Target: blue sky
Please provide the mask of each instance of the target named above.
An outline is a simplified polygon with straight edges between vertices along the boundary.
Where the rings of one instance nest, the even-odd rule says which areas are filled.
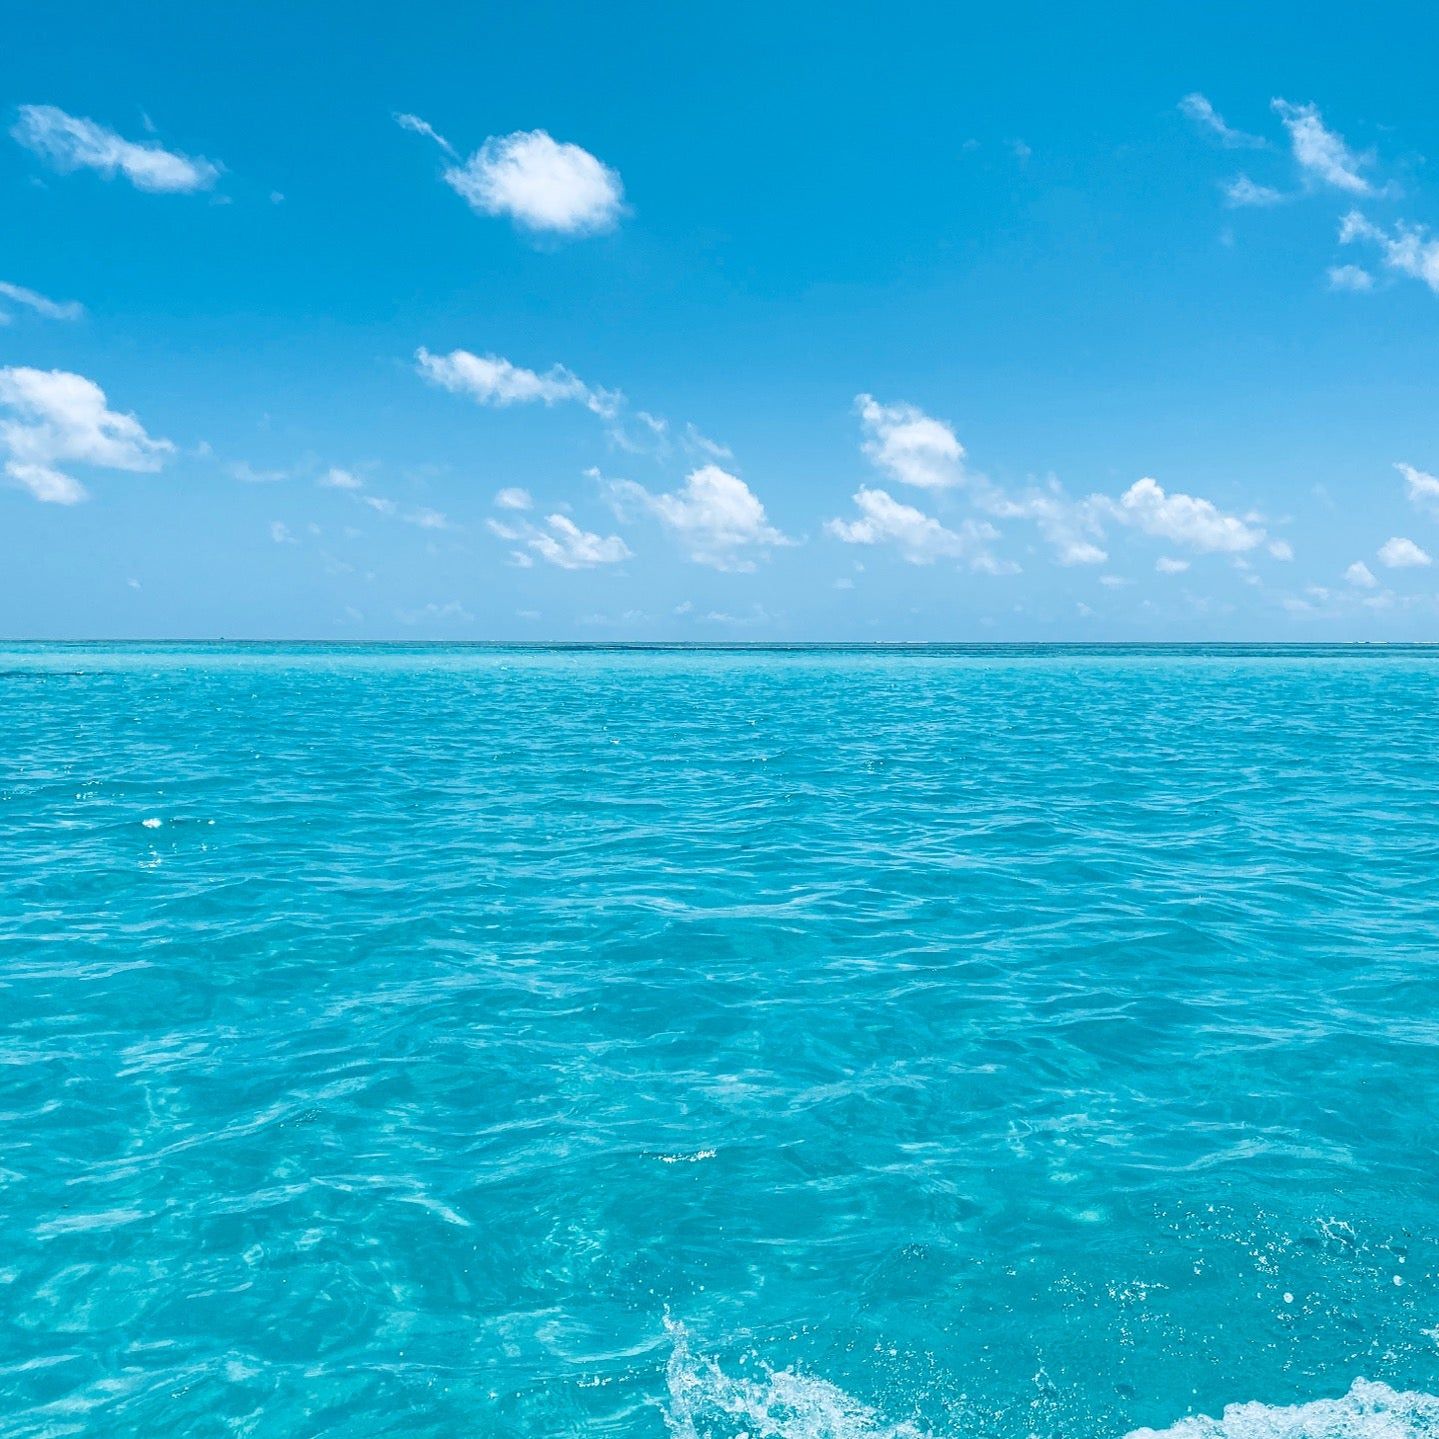
[[[457,6],[153,7],[144,24],[112,5],[17,11],[0,58],[0,633],[16,636],[602,639],[1413,639],[1439,631],[1439,251],[1425,226],[1439,223],[1439,111],[1431,97],[1439,18],[1428,7],[1388,7],[1381,26],[1338,6],[864,7]]]

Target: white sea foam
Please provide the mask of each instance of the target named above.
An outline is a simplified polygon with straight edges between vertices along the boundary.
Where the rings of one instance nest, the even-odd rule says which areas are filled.
[[[1340,1398],[1316,1400],[1290,1407],[1255,1402],[1228,1405],[1218,1419],[1203,1415],[1187,1418],[1164,1430],[1138,1429],[1125,1439],[1428,1439],[1439,1434],[1439,1397],[1424,1392],[1398,1391],[1386,1384],[1357,1379],[1348,1392]]]
[[[667,1371],[669,1399],[666,1417],[671,1434],[678,1439],[924,1439],[920,1431],[909,1425],[889,1426],[870,1408],[830,1382],[787,1370],[761,1369],[755,1378],[728,1376],[713,1359],[692,1355],[684,1327],[667,1321],[674,1345]]]
[[[674,1345],[667,1372],[668,1400],[666,1419],[674,1439],[936,1439],[908,1424],[890,1424],[871,1408],[829,1381],[795,1372],[760,1367],[753,1377],[731,1377],[712,1358],[693,1355],[684,1326],[668,1323]],[[1387,1384],[1357,1379],[1345,1396],[1286,1406],[1253,1402],[1228,1405],[1219,1418],[1200,1415],[1186,1418],[1165,1429],[1136,1429],[1123,1439],[1439,1439],[1439,1395],[1395,1390]]]

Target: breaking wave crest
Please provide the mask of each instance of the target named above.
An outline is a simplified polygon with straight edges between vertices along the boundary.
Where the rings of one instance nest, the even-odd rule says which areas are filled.
[[[756,1377],[730,1377],[713,1358],[693,1356],[684,1327],[670,1322],[673,1349],[667,1369],[668,1406],[666,1416],[671,1434],[678,1439],[928,1439],[910,1424],[889,1425],[874,1410],[826,1380],[786,1370],[761,1369]]]
[[[684,1326],[670,1323],[673,1348],[667,1371],[667,1424],[674,1439],[939,1439],[906,1423],[890,1424],[871,1408],[831,1382],[795,1372],[760,1367],[754,1376],[731,1377],[713,1358],[693,1355]],[[1139,1428],[1123,1439],[1439,1439],[1439,1397],[1425,1392],[1397,1390],[1384,1383],[1357,1379],[1345,1395],[1289,1406],[1250,1402],[1227,1405],[1219,1418],[1201,1415],[1185,1418],[1165,1429]]]
[[[1257,1401],[1226,1406],[1220,1418],[1201,1416],[1189,1417],[1164,1430],[1138,1429],[1126,1439],[1428,1439],[1439,1434],[1439,1397],[1423,1392],[1396,1390],[1386,1384],[1357,1379],[1345,1396],[1289,1406],[1266,1405]]]

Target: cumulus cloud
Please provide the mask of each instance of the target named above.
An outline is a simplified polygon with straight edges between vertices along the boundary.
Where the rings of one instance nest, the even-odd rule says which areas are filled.
[[[881,404],[868,394],[861,394],[855,399],[865,436],[862,450],[875,466],[899,482],[924,489],[943,489],[963,484],[965,451],[950,426],[908,403]]]
[[[831,519],[825,524],[826,533],[848,544],[893,545],[905,560],[916,565],[930,564],[941,558],[968,559],[976,568],[994,570],[1001,567],[983,547],[998,536],[998,531],[986,522],[968,519],[957,529],[946,528],[935,518],[897,500],[882,489],[861,487],[853,497],[860,514],[855,520]]]
[[[753,552],[791,544],[791,540],[770,524],[763,504],[743,480],[711,463],[692,471],[679,491],[655,494],[636,482],[623,480],[609,482],[609,497],[622,517],[631,506],[653,515],[680,540],[691,560],[721,571],[749,571],[755,568]]]
[[[1433,291],[1439,292],[1439,241],[1428,237],[1427,231],[1421,227],[1398,223],[1392,232],[1370,222],[1359,211],[1352,211],[1342,219],[1339,235],[1340,243],[1348,244],[1360,239],[1376,244],[1385,267],[1420,281]]]
[[[606,419],[614,416],[622,397],[615,392],[591,388],[561,364],[541,373],[514,365],[507,359],[493,355],[479,356],[459,348],[446,355],[435,355],[422,346],[416,353],[417,369],[426,380],[451,392],[467,395],[481,405],[504,407],[514,404],[541,403],[548,407],[561,402],[576,402]]]
[[[596,533],[584,531],[565,515],[557,513],[547,517],[545,530],[526,523],[514,525],[492,519],[488,522],[491,532],[503,540],[522,543],[553,565],[568,570],[586,569],[621,562],[632,557],[632,552],[618,534],[604,537]],[[529,567],[533,560],[523,551],[516,551],[512,558],[522,567]]]
[[[1378,581],[1368,566],[1361,561],[1356,561],[1345,570],[1345,578],[1350,584],[1360,588],[1373,589],[1378,586]]]
[[[1161,556],[1155,561],[1155,569],[1158,573],[1171,575],[1187,572],[1190,567],[1190,561],[1175,557]]]
[[[1294,157],[1306,177],[1353,194],[1373,194],[1373,186],[1359,173],[1369,162],[1367,157],[1353,153],[1338,134],[1326,128],[1316,105],[1298,105],[1276,98],[1271,104],[1288,133]]]
[[[1392,537],[1378,550],[1378,559],[1388,568],[1407,568],[1427,566],[1432,563],[1430,555],[1411,539],[1404,537]]]
[[[121,174],[138,190],[154,193],[188,193],[212,188],[221,173],[218,165],[206,159],[171,152],[157,145],[134,143],[92,120],[72,116],[57,107],[46,105],[22,105],[10,133],[15,140],[62,172],[91,168],[109,179]]]
[[[576,144],[558,142],[542,129],[489,138],[469,159],[445,170],[444,179],[475,211],[489,215],[506,215],[526,229],[576,236],[612,228],[623,211],[623,188],[618,173]],[[412,123],[409,128],[425,125],[415,117],[404,117]]]
[[[1399,462],[1395,466],[1405,480],[1407,497],[1412,503],[1421,508],[1439,511],[1439,478],[1406,463]]]
[[[80,481],[58,467],[70,463],[129,472],[158,471],[176,448],[167,440],[152,438],[134,416],[110,410],[103,390],[88,378],[69,372],[12,367],[0,369],[0,405],[10,414],[0,422],[0,448],[6,455],[5,474],[40,501],[69,505],[85,499],[87,493]]]
[[[84,316],[84,307],[77,302],[57,302],[31,289],[8,282],[0,281],[0,297],[32,310],[45,318],[68,321],[77,320]]]
[[[1145,477],[1135,482],[1120,498],[1117,504],[1109,501],[1109,507],[1117,519],[1135,525],[1145,532],[1201,552],[1239,553],[1256,547],[1266,537],[1262,529],[1235,516],[1223,513],[1209,500],[1180,493],[1167,493],[1153,478]]]
[[[526,511],[533,507],[532,497],[526,489],[519,487],[507,487],[502,489],[495,495],[494,502],[499,508],[517,511]]]
[[[1258,149],[1267,148],[1267,142],[1262,138],[1231,128],[1203,94],[1196,92],[1183,96],[1177,107],[1186,117],[1215,138],[1228,149]]]

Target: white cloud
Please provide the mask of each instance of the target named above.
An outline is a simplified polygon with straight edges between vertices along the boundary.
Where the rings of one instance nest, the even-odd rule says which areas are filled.
[[[611,501],[622,516],[630,502],[655,516],[680,539],[692,561],[723,571],[751,571],[756,566],[749,552],[794,543],[769,523],[764,506],[743,480],[712,463],[692,471],[678,492],[654,494],[632,480],[611,481],[608,488]]]
[[[283,470],[260,470],[245,462],[241,461],[232,463],[227,467],[230,474],[235,479],[247,484],[265,484],[281,482],[289,478],[288,472]]]
[[[57,107],[45,105],[23,105],[10,132],[14,139],[64,173],[88,167],[110,178],[122,173],[138,190],[155,193],[184,193],[210,189],[219,177],[220,167],[206,159],[170,152],[156,145],[137,144],[88,119],[71,116]]]
[[[46,318],[69,321],[83,318],[85,308],[77,302],[56,302],[33,290],[8,282],[0,281],[0,297],[29,308]]]
[[[1350,584],[1361,588],[1372,589],[1378,587],[1378,581],[1366,564],[1361,561],[1356,561],[1347,568],[1344,577]]]
[[[989,558],[983,547],[989,541],[998,538],[998,531],[986,522],[966,520],[958,530],[948,529],[937,520],[913,507],[897,501],[882,489],[861,487],[853,498],[861,516],[854,520],[830,519],[825,526],[826,532],[845,543],[869,545],[893,544],[908,563],[923,565],[944,558],[971,559],[974,563]]]
[[[1227,148],[1245,148],[1256,149],[1267,148],[1267,142],[1262,138],[1236,130],[1227,125],[1208,99],[1202,94],[1196,92],[1184,96],[1179,103],[1181,113],[1214,136]]]
[[[883,405],[866,393],[855,397],[865,435],[863,451],[878,468],[902,483],[925,489],[944,489],[964,483],[964,450],[951,427],[907,403]]]
[[[474,617],[459,601],[452,601],[441,604],[432,602],[419,609],[396,612],[396,618],[406,625],[417,625],[435,621],[465,623],[473,621]]]
[[[88,498],[88,493],[82,484],[72,476],[43,465],[10,461],[5,466],[6,475],[40,502],[74,506]]]
[[[1428,566],[1432,562],[1429,554],[1413,541],[1404,537],[1391,537],[1378,551],[1380,561],[1389,568],[1406,568]]]
[[[457,153],[453,146],[428,123],[418,116],[408,113],[396,113],[393,118],[400,127],[413,133],[419,134],[432,140],[451,156],[457,158]]]
[[[1047,490],[1033,491],[1021,499],[1012,499],[989,485],[980,488],[977,501],[988,513],[1000,518],[1022,518],[1034,521],[1045,539],[1052,546],[1058,563],[1064,566],[1103,564],[1108,560],[1108,552],[1097,542],[1104,538],[1094,501],[1070,501],[1057,481],[1051,480]]]
[[[1190,567],[1190,561],[1174,557],[1162,556],[1155,561],[1155,569],[1158,573],[1171,575],[1187,572]]]
[[[422,346],[416,353],[417,368],[427,380],[451,392],[467,395],[478,403],[497,407],[538,402],[548,406],[563,402],[577,402],[604,418],[613,417],[622,397],[615,392],[593,389],[566,368],[557,364],[543,374],[514,365],[509,360],[493,355],[479,356],[459,348],[446,355],[434,355]]]
[[[1407,496],[1412,503],[1421,508],[1439,510],[1439,477],[1420,470],[1406,463],[1400,462],[1394,466],[1405,479]]]
[[[324,487],[350,491],[355,491],[363,488],[361,480],[349,471],[336,467],[330,467],[319,479],[317,483]]]
[[[360,502],[385,517],[397,519],[404,523],[428,530],[445,530],[451,527],[448,517],[438,510],[422,506],[402,509],[396,501],[387,497],[367,494],[359,494],[354,497]]]
[[[277,544],[293,544],[298,543],[289,528],[284,522],[278,520],[270,522],[269,531],[272,541]]]
[[[728,460],[733,458],[733,453],[728,447],[704,435],[693,423],[689,421],[685,428],[683,439],[686,450],[714,460]]]
[[[620,562],[633,556],[622,538],[616,535],[605,537],[581,529],[565,516],[559,513],[548,516],[549,532],[534,530],[527,539],[529,547],[552,564],[564,569],[575,570]]]
[[[1269,554],[1278,561],[1292,561],[1294,554],[1292,546],[1287,540],[1277,539],[1270,542],[1268,549]]]
[[[533,508],[533,501],[530,494],[526,489],[519,487],[507,487],[500,490],[494,498],[495,505],[504,509],[519,511],[525,511]]]
[[[135,416],[109,410],[104,390],[87,378],[70,372],[15,367],[0,369],[0,404],[12,414],[0,423],[0,448],[7,454],[6,475],[38,499],[49,503],[74,504],[87,497],[83,484],[57,467],[68,462],[127,472],[158,471],[175,449],[169,441],[150,437]]]
[[[1359,211],[1352,211],[1342,220],[1339,235],[1340,243],[1348,244],[1358,239],[1368,240],[1378,246],[1385,266],[1397,272],[1421,281],[1433,291],[1439,292],[1439,241],[1428,238],[1424,228],[1399,223],[1391,233],[1370,222]]]
[[[476,210],[489,215],[507,215],[528,229],[571,235],[590,233],[610,228],[622,212],[623,192],[620,176],[580,146],[555,141],[546,131],[536,130],[489,138],[467,161],[445,170],[444,180]]]
[[[1208,500],[1179,493],[1167,494],[1153,478],[1145,477],[1135,482],[1121,497],[1117,505],[1109,501],[1113,514],[1122,521],[1135,524],[1146,533],[1184,545],[1197,551],[1235,553],[1252,549],[1263,541],[1265,531],[1235,516],[1224,514]]]
[[[1270,207],[1281,203],[1288,197],[1274,188],[1256,183],[1246,175],[1241,174],[1226,183],[1224,187],[1225,201],[1233,207]]]
[[[1368,271],[1358,265],[1345,265],[1328,267],[1327,274],[1330,290],[1360,293],[1372,290],[1374,282],[1373,277]]]
[[[1358,172],[1369,162],[1368,158],[1351,152],[1341,137],[1324,126],[1319,110],[1314,104],[1294,105],[1282,99],[1274,99],[1272,106],[1288,132],[1294,157],[1305,174],[1333,187],[1355,194],[1371,194],[1373,186]]]

